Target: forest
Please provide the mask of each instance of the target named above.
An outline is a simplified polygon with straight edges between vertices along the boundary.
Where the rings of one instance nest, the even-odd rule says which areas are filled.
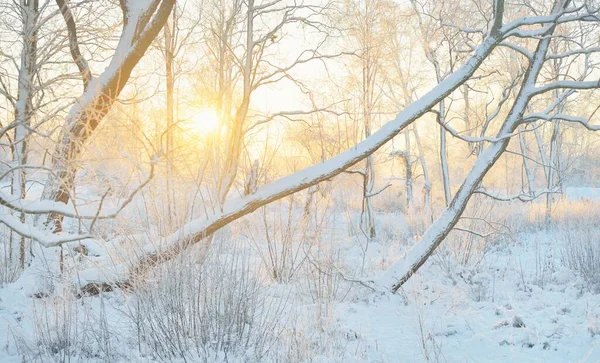
[[[594,151],[600,136],[600,0],[0,0],[0,362],[599,362],[600,353],[600,156]]]

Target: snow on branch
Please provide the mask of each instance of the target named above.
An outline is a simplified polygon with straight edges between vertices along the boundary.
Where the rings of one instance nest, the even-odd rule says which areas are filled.
[[[589,119],[587,118],[558,113],[552,115],[545,113],[531,113],[533,114],[528,114],[524,120],[527,121],[532,121],[543,120],[548,121],[559,120],[579,124],[583,126],[587,129],[591,131],[600,131],[600,125],[591,125]]]
[[[487,192],[487,191],[481,188],[474,191],[474,193],[484,195],[495,200],[502,201],[506,202],[507,201],[519,200],[523,202],[530,202],[544,195],[558,192],[554,191],[548,190],[537,191],[532,194],[526,193],[528,194],[521,193],[507,196],[503,196]]]
[[[562,80],[554,82],[541,86],[535,88],[534,94],[537,95],[558,89],[563,89],[584,90],[595,89],[600,87],[600,80],[594,81],[574,81]]]
[[[19,197],[0,192],[0,205],[1,205],[13,210],[32,215],[48,214],[52,213],[75,219],[84,220],[110,219],[116,217],[125,207],[131,203],[136,194],[140,191],[154,178],[155,172],[155,168],[156,158],[150,163],[150,171],[148,177],[130,193],[128,197],[116,207],[99,210],[95,210],[92,208],[82,210],[66,204],[49,200],[30,200],[20,199]]]
[[[29,224],[23,223],[15,216],[7,214],[0,214],[0,222],[21,236],[35,240],[45,247],[54,247],[65,243],[92,238],[90,235],[80,235],[62,232],[55,234],[47,233]]]

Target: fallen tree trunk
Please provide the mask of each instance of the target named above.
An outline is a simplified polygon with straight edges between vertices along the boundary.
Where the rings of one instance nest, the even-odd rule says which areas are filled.
[[[462,67],[450,75],[422,97],[399,113],[394,120],[388,122],[372,135],[350,149],[317,165],[305,169],[258,188],[255,193],[242,198],[226,202],[222,208],[221,212],[204,219],[195,220],[188,223],[179,230],[163,239],[160,244],[164,248],[156,248],[148,243],[146,251],[131,264],[114,266],[110,271],[103,271],[106,267],[96,268],[82,272],[78,277],[79,286],[92,292],[96,287],[107,283],[127,285],[132,277],[159,263],[172,259],[188,247],[197,243],[232,222],[254,211],[260,207],[305,189],[336,176],[373,153],[437,104],[470,78],[508,32],[520,25],[511,23],[501,30],[498,24]]]
[[[497,1],[495,14],[501,18],[496,18],[492,30],[475,52],[461,68],[442,81],[419,100],[406,108],[374,134],[352,148],[320,164],[305,169],[257,189],[253,194],[225,203],[220,212],[207,218],[190,222],[174,233],[162,239],[156,248],[148,241],[144,241],[144,251],[130,263],[117,265],[109,270],[103,267],[83,271],[78,277],[78,285],[85,291],[94,292],[107,285],[128,286],[136,276],[155,264],[170,260],[190,246],[196,244],[228,224],[254,211],[260,207],[334,177],[370,155],[420,117],[466,81],[471,78],[484,60],[502,40],[512,35],[524,36],[539,40],[535,52],[526,54],[531,62],[515,101],[496,138],[484,140],[491,143],[480,155],[449,206],[428,229],[422,239],[399,261],[393,264],[380,279],[371,281],[375,286],[396,291],[422,266],[457,223],[471,196],[476,190],[487,173],[504,152],[517,127],[525,121],[524,114],[532,97],[557,87],[576,89],[575,85],[557,84],[536,89],[535,83],[545,61],[552,33],[559,22],[567,1],[557,1],[550,16],[525,18],[501,27],[503,1]],[[538,24],[544,26],[533,31],[513,31],[520,26]],[[585,87],[597,87],[597,83],[588,83]],[[546,113],[550,113],[556,107],[552,105]]]

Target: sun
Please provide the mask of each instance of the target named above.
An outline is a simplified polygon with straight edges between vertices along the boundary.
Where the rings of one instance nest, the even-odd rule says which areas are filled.
[[[216,110],[212,109],[206,109],[198,111],[193,117],[192,120],[192,127],[200,133],[210,133],[214,131],[218,128],[219,124],[219,118]]]

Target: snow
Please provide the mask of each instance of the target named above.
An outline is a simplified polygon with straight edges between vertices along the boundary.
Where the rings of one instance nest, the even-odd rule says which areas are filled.
[[[283,335],[293,332],[312,362],[394,362],[398,361],[423,362],[427,360],[487,362],[543,362],[600,361],[600,296],[588,291],[580,278],[561,263],[561,251],[564,247],[564,230],[555,230],[521,233],[514,240],[504,239],[494,243],[482,262],[476,265],[462,265],[453,261],[446,253],[445,246],[396,294],[374,292],[357,285],[342,285],[350,289],[344,300],[339,297],[328,303],[316,303],[307,298],[301,284],[274,284],[264,280],[262,286],[272,296],[285,296],[289,290],[288,305],[294,307],[293,318],[289,317],[288,328]],[[24,351],[20,339],[31,342],[36,335],[34,317],[47,302],[30,296],[47,284],[45,268],[39,265],[15,282],[0,289],[0,352],[0,362],[21,361]],[[128,293],[114,292],[101,297],[88,297],[71,307],[79,312],[89,311],[97,315],[103,304],[109,328],[118,331],[112,342],[115,362],[146,362],[151,358],[138,352],[133,327],[127,325]],[[389,260],[405,252],[407,245],[396,238],[373,241],[367,252],[367,271],[373,273],[386,268]],[[340,246],[340,259],[350,266],[357,266],[362,257],[360,247],[349,242],[343,231],[348,229],[342,217],[330,221],[331,230],[326,233],[332,246]],[[394,219],[394,215],[378,214],[379,220]],[[244,358],[228,356],[227,361],[248,361]],[[285,340],[276,353],[285,356]],[[55,295],[65,285],[57,284],[53,290]],[[232,252],[224,252],[223,259],[228,260]],[[90,361],[80,357],[80,361]]]
[[[555,235],[546,233],[523,235],[523,244],[495,251],[486,260],[485,267],[467,279],[456,277],[456,286],[447,278],[439,278],[445,273],[432,263],[420,274],[414,277],[410,287],[403,289],[402,296],[386,296],[370,304],[350,305],[342,308],[349,328],[358,331],[368,330],[367,339],[381,351],[385,351],[384,359],[391,359],[400,352],[411,361],[424,361],[422,353],[418,348],[421,344],[417,333],[418,315],[422,314],[427,325],[425,329],[441,347],[442,354],[446,361],[483,361],[487,362],[530,361],[564,362],[569,361],[598,361],[600,357],[600,340],[589,332],[590,316],[597,317],[600,312],[600,297],[585,291],[573,273],[565,268],[557,268],[548,272],[548,283],[542,287],[535,283],[536,267],[536,244],[541,245],[544,253],[552,257],[550,263],[554,266],[559,266]],[[484,290],[482,301],[476,301],[471,296],[480,288]],[[521,328],[513,326],[513,319],[522,319],[525,326]]]

